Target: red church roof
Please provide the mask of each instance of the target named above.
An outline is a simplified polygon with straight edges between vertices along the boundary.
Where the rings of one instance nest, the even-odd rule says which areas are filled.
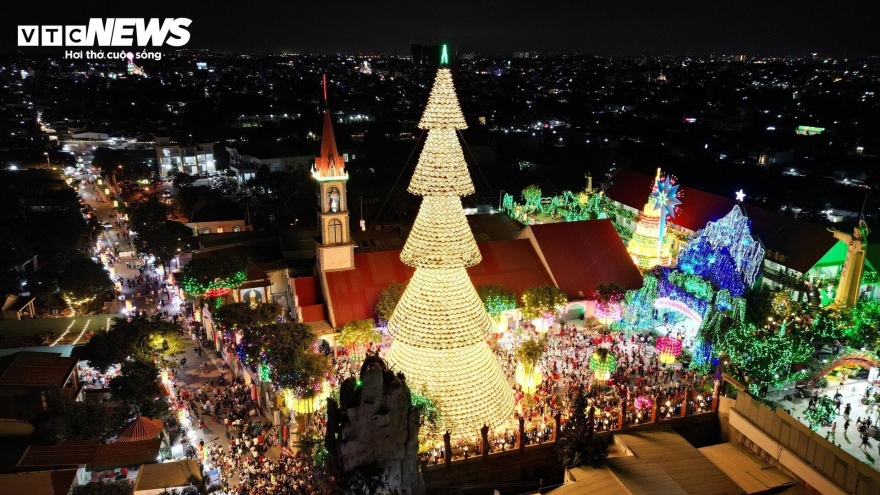
[[[787,216],[777,212],[763,209],[744,203],[743,208],[752,223],[752,233],[758,236],[768,251],[778,252],[785,256],[785,260],[782,264],[803,274],[814,266],[838,241],[824,227]],[[682,204],[678,213],[671,223],[695,232],[705,227],[708,222],[718,220],[731,211],[737,203],[733,198],[726,198],[682,185],[679,189],[682,193]],[[610,179],[606,194],[613,200],[630,207],[640,210],[644,207],[650,193],[654,177],[627,169],[620,169]]]
[[[557,287],[565,291],[571,299],[582,298],[591,294],[600,283],[616,282],[629,290],[641,288],[643,282],[643,278],[609,219],[543,224],[529,226],[520,237],[529,236],[529,229],[556,282]]]
[[[325,273],[337,328],[352,320],[373,318],[375,306],[381,292],[393,282],[406,283],[412,276],[414,269],[403,264],[399,258],[400,250],[355,254],[355,269]],[[499,284],[520,295],[526,288],[553,283],[528,240],[509,240],[478,243],[483,259],[481,263],[467,270],[474,285]]]
[[[329,111],[325,111],[321,147],[321,154],[315,160],[315,169],[322,177],[337,176],[342,176],[345,172],[345,166],[344,159],[339,154],[337,148],[330,115]],[[331,165],[335,166],[335,170],[331,170]]]

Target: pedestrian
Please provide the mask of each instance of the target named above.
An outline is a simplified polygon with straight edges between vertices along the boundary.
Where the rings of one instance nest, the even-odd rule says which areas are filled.
[[[836,434],[837,423],[836,421],[832,423],[832,424],[830,432],[832,436],[835,436]]]
[[[848,403],[847,403],[844,409],[844,416],[848,418],[851,412],[851,405]]]
[[[869,441],[869,437],[865,434],[863,433],[861,436],[862,442],[859,448],[870,447]]]
[[[184,358],[181,358],[180,363],[183,368],[186,368],[186,361],[187,361],[186,357],[182,357]]]

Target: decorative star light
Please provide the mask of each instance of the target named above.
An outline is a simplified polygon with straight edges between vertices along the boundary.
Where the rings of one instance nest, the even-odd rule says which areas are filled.
[[[678,194],[679,185],[673,183],[671,177],[667,176],[660,179],[658,177],[656,189],[652,192],[651,197],[654,202],[654,210],[661,210],[659,219],[658,240],[657,264],[661,264],[663,240],[665,231],[666,217],[675,218],[675,208],[681,204]]]
[[[746,196],[742,189],[741,189],[735,193],[736,195],[736,200],[739,202],[743,202]]]
[[[658,181],[656,190],[651,193],[655,204],[655,210],[662,210],[663,216],[668,215],[673,218],[675,217],[675,207],[681,204],[681,201],[677,198],[679,185],[671,182],[669,177],[665,177]]]

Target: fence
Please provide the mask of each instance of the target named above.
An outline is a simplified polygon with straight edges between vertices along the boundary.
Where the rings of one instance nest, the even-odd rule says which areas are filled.
[[[739,415],[796,457],[802,462],[832,482],[841,491],[858,495],[875,495],[880,493],[880,472],[860,461],[848,453],[832,444],[781,409],[772,410],[745,393],[740,392],[737,397],[734,409]],[[776,452],[767,453],[782,462],[783,451],[780,447]],[[786,465],[791,470],[811,484],[800,471]]]

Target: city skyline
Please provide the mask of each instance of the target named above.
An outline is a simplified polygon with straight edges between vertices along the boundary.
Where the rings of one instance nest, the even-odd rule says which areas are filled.
[[[604,55],[643,55],[728,53],[758,55],[796,55],[815,52],[831,55],[871,55],[880,53],[880,38],[872,35],[872,25],[880,16],[880,6],[866,2],[850,2],[831,9],[819,2],[780,1],[770,4],[749,0],[722,5],[692,5],[679,1],[660,4],[638,0],[611,4],[597,4],[586,7],[568,2],[545,2],[538,7],[523,1],[505,5],[456,2],[415,4],[390,1],[350,4],[337,2],[313,5],[249,2],[246,10],[226,4],[212,9],[163,1],[149,3],[99,2],[86,14],[75,5],[61,4],[38,10],[23,4],[10,6],[2,23],[1,51],[17,51],[16,32],[17,25],[59,25],[86,24],[91,17],[152,18],[186,17],[192,20],[188,47],[258,53],[312,53],[408,54],[411,43],[447,43],[458,52],[503,53],[526,51]]]

